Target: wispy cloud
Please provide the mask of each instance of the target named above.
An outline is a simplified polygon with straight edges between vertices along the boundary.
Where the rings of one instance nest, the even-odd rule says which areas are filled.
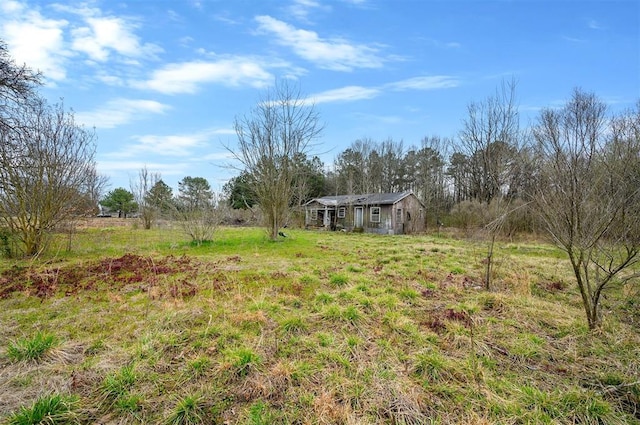
[[[452,76],[440,75],[438,76],[421,76],[386,84],[385,87],[398,91],[411,90],[428,90],[457,87],[459,84],[459,80]]]
[[[315,64],[320,68],[338,71],[351,71],[357,68],[381,68],[388,59],[380,55],[379,48],[369,45],[352,43],[341,38],[323,39],[316,32],[300,29],[269,16],[258,16],[254,19],[258,22],[260,31],[273,35],[277,43],[290,48],[299,56]]]
[[[601,30],[606,28],[596,20],[594,19],[590,19],[587,23],[588,28],[594,30]]]
[[[169,163],[142,161],[103,160],[97,160],[97,168],[99,173],[111,176],[120,176],[124,173],[129,173],[129,178],[135,178],[136,173],[144,167],[152,173],[159,173],[163,176],[184,176],[189,170],[189,162],[177,162],[173,161]]]
[[[431,38],[425,38],[424,41],[434,47],[441,49],[457,49],[462,47],[461,43],[453,41],[443,41]]]
[[[210,141],[214,138],[223,135],[235,134],[233,129],[211,129],[189,134],[163,135],[147,135],[133,136],[134,143],[130,144],[120,151],[109,154],[109,157],[125,158],[136,157],[146,154],[151,155],[177,157],[187,158],[193,155],[196,150],[208,146]]]
[[[319,1],[313,0],[294,0],[288,9],[290,13],[294,18],[303,22],[309,22],[309,15],[314,11],[318,9],[330,10],[331,7],[326,5],[321,4]]]
[[[145,117],[152,114],[162,114],[169,110],[169,106],[156,101],[137,99],[124,99],[120,98],[111,100],[101,107],[93,111],[85,112],[79,112],[75,114],[76,121],[90,127],[103,128],[113,128]]]
[[[195,61],[169,64],[153,72],[150,79],[146,81],[138,81],[131,84],[135,87],[152,90],[166,94],[193,93],[197,92],[200,85],[207,83],[215,83],[233,87],[244,86],[259,88],[265,87],[273,82],[274,76],[266,68],[271,65],[262,63],[258,59],[247,57],[231,57],[214,61]],[[276,64],[277,67],[283,64]]]
[[[338,102],[345,102],[352,101],[375,98],[380,94],[380,90],[376,88],[370,88],[359,86],[348,86],[342,88],[330,90],[315,94],[309,97],[311,101],[316,104]]]
[[[349,86],[322,92],[309,96],[309,100],[317,104],[323,103],[340,102],[347,102],[375,98],[389,91],[426,90],[431,90],[451,88],[459,86],[460,82],[457,77],[443,75],[445,76],[421,76],[390,83],[375,87]]]
[[[574,37],[570,36],[563,35],[562,38],[566,41],[568,41],[574,43],[583,43],[587,41],[584,39]]]

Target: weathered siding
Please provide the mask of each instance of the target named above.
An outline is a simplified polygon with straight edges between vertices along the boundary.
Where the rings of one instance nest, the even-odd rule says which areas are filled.
[[[336,205],[336,198],[332,199],[322,198],[323,202],[313,201],[305,205],[305,226],[313,228],[324,228],[334,230],[344,230],[351,231],[360,227],[365,232],[383,234],[405,234],[423,232],[425,228],[424,207],[413,193],[391,203],[373,204],[365,204],[353,203]],[[358,222],[359,212],[362,211],[361,226]],[[377,222],[372,220],[376,215],[380,216]],[[371,214],[379,208],[379,214]],[[345,216],[340,217],[342,208]],[[344,198],[337,197],[343,202]]]

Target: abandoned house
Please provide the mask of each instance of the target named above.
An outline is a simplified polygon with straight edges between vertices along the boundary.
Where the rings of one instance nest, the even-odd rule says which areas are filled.
[[[425,230],[425,207],[412,191],[398,193],[326,196],[313,199],[305,204],[305,228],[321,228],[334,230],[361,231],[369,233],[388,234],[408,234],[421,232]]]

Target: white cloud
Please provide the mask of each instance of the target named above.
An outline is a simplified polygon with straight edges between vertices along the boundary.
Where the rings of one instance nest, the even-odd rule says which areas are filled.
[[[317,104],[324,103],[347,101],[353,101],[365,99],[370,99],[376,97],[380,94],[380,90],[376,88],[370,88],[359,86],[349,86],[341,88],[322,92],[310,96],[310,100]]]
[[[123,172],[131,173],[131,177],[136,175],[141,169],[146,167],[150,172],[159,173],[163,176],[172,175],[177,176],[184,175],[189,168],[189,164],[185,162],[181,163],[177,162],[165,163],[142,161],[123,161],[119,160],[115,161],[107,160],[97,160],[97,166],[98,172],[113,177],[122,177]]]
[[[274,76],[267,70],[265,65],[254,59],[246,57],[235,57],[212,61],[197,61],[169,64],[153,72],[150,80],[134,82],[133,85],[138,88],[149,89],[167,94],[194,93],[198,90],[198,85],[206,83],[216,83],[233,87],[246,85],[257,88],[264,88],[273,82]]]
[[[315,32],[296,28],[286,23],[269,16],[258,16],[254,19],[259,23],[260,30],[275,36],[278,43],[290,48],[298,55],[306,60],[314,63],[321,68],[339,71],[350,71],[356,68],[381,68],[386,60],[378,55],[378,48],[360,44],[354,44],[340,38],[328,39],[323,39]]]
[[[587,23],[588,28],[590,29],[597,30],[601,30],[606,28],[598,22],[598,21],[594,19],[590,19]]]
[[[162,49],[153,43],[142,43],[135,33],[139,26],[133,19],[124,17],[107,16],[99,9],[86,6],[78,7],[72,7],[60,4],[52,5],[56,10],[73,14],[81,17],[84,21],[75,25],[71,32],[72,41],[71,46],[74,50],[86,54],[92,61],[103,62],[108,60],[113,53],[126,58],[154,58]]]
[[[216,136],[234,134],[233,129],[212,129],[190,134],[166,135],[148,135],[134,136],[135,143],[127,146],[121,151],[112,153],[108,156],[122,158],[133,157],[137,157],[143,154],[186,158],[193,155],[196,149],[208,146],[208,142]]]
[[[425,38],[424,41],[429,44],[437,48],[444,49],[457,49],[462,47],[461,43],[453,41],[446,42],[431,38]]]
[[[295,18],[304,22],[308,21],[308,17],[311,12],[316,9],[320,9],[329,10],[330,6],[323,5],[319,2],[315,0],[294,0],[292,4],[288,9],[291,15]]]
[[[112,99],[103,106],[94,111],[88,112],[80,112],[75,114],[75,118],[77,122],[82,123],[89,127],[104,128],[113,128],[142,118],[150,114],[162,114],[169,110],[169,106],[152,100],[132,99]]]
[[[111,86],[117,86],[121,87],[125,86],[125,81],[120,77],[115,75],[111,75],[101,71],[99,71],[96,76],[96,79],[103,82],[104,83]]]
[[[59,81],[67,79],[67,69],[70,59],[86,55],[92,64],[105,62],[114,58],[127,65],[139,65],[138,59],[153,59],[162,49],[152,43],[143,43],[135,33],[139,26],[135,19],[104,14],[100,9],[87,6],[73,7],[58,3],[47,4],[46,7],[32,6],[25,2],[19,2],[12,0],[1,0],[0,5],[0,37],[6,42],[15,61],[41,71],[48,80]]]
[[[457,87],[459,84],[459,80],[453,76],[426,76],[416,77],[388,84],[385,86],[398,91],[411,90],[428,90]]]
[[[10,1],[2,4],[1,9],[4,15],[4,19],[0,19],[0,36],[7,43],[13,59],[19,64],[25,64],[34,69],[42,71],[47,79],[58,81],[66,78],[65,62],[70,53],[64,46],[64,29],[68,24],[67,20],[55,19],[48,19],[42,16],[38,10],[27,10],[22,4]]]
[[[10,0],[6,0],[1,3],[0,4],[0,10],[4,13],[8,14],[12,14],[20,12],[24,9],[24,6],[20,3],[16,1]]]
[[[153,57],[162,50],[155,45],[149,43],[141,44],[137,36],[133,34],[134,26],[120,18],[112,17],[100,17],[86,19],[88,26],[76,28],[71,32],[73,39],[72,46],[75,50],[83,52],[89,56],[92,60],[103,62],[109,58],[111,51],[128,58],[147,57]]]
[[[205,155],[201,158],[204,161],[219,161],[224,160],[231,161],[235,159],[234,155],[230,152],[229,151],[226,151],[222,152],[216,152]],[[235,132],[232,133],[235,134]]]
[[[375,98],[381,95],[387,90],[399,91],[412,90],[431,90],[458,87],[459,81],[456,77],[450,76],[420,76],[386,84],[376,87],[349,86],[341,88],[330,90],[315,94],[308,98],[317,104],[323,103],[355,101],[359,100]]]

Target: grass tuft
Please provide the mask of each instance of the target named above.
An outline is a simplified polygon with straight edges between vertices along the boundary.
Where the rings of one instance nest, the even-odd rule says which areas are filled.
[[[165,422],[166,425],[193,425],[202,424],[206,422],[207,415],[205,411],[205,406],[203,398],[198,395],[188,395],[177,401],[172,412]]]
[[[102,394],[107,398],[117,400],[126,396],[135,383],[137,378],[133,365],[126,365],[118,371],[107,375],[103,381],[102,386]]]
[[[332,274],[331,276],[330,274],[329,282],[333,285],[338,287],[345,286],[348,282],[349,280],[347,276],[340,274]]]
[[[292,317],[286,319],[281,322],[280,326],[283,331],[287,333],[295,333],[305,331],[307,328],[307,326],[303,319],[299,317]]]
[[[231,359],[231,364],[236,375],[242,377],[247,376],[250,372],[252,370],[262,363],[261,357],[252,350],[248,348],[238,348],[230,352],[229,355]]]
[[[56,345],[57,341],[55,336],[51,334],[41,332],[37,332],[32,338],[21,338],[9,343],[6,351],[9,358],[12,362],[25,361],[33,361],[41,359],[47,352]]]
[[[79,423],[78,416],[73,409],[78,400],[76,396],[65,396],[53,394],[40,397],[29,407],[21,407],[19,411],[9,416],[7,424],[10,425],[61,424],[68,424]]]

